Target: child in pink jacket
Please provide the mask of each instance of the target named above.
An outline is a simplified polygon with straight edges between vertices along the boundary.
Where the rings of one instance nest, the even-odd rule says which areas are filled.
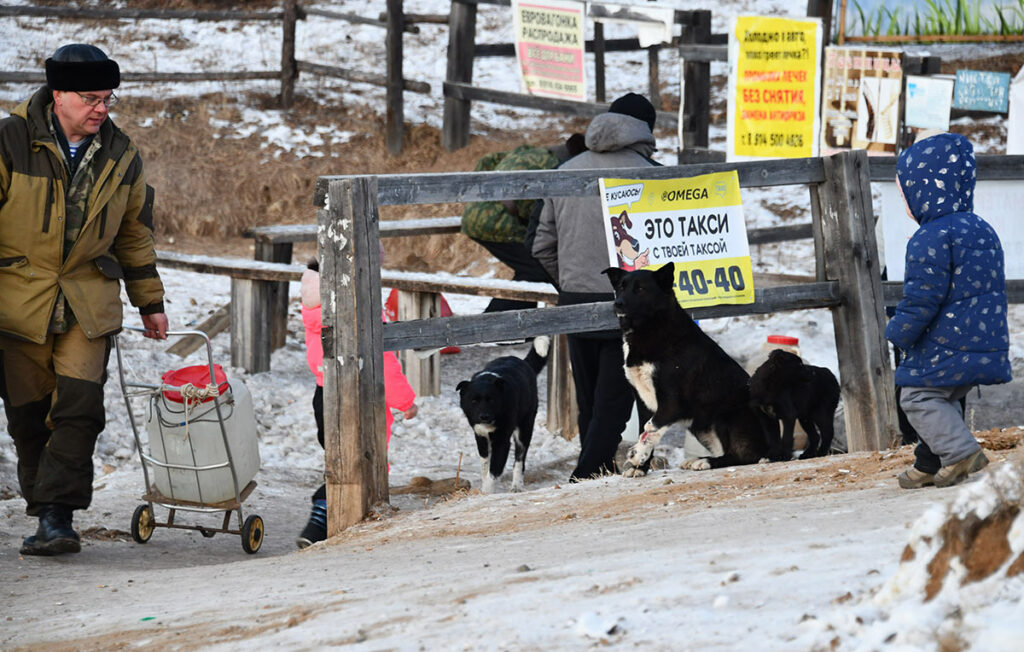
[[[319,284],[318,261],[311,261],[302,278],[301,285],[302,318],[304,326],[307,360],[310,369],[315,376],[317,385],[312,402],[319,444],[324,447],[323,390],[323,353],[321,335],[322,328]],[[387,350],[383,356],[385,383],[385,415],[386,437],[389,444],[394,417],[391,410],[402,411],[406,420],[414,418],[419,410],[415,402],[416,396],[403,373],[399,361],[393,352]],[[324,484],[312,496],[313,505],[309,521],[296,541],[299,548],[304,548],[326,538],[326,489]]]

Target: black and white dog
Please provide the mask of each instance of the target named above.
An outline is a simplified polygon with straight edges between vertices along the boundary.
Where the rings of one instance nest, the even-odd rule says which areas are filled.
[[[518,492],[524,489],[525,458],[531,441],[538,404],[537,375],[546,363],[550,340],[546,337],[536,337],[526,357],[504,356],[492,360],[469,380],[458,383],[456,389],[460,394],[460,404],[474,433],[481,461],[482,492],[493,493],[495,481],[502,475],[513,440],[515,447],[511,491]]]
[[[760,462],[771,454],[770,437],[773,420],[749,405],[749,374],[698,326],[678,303],[673,291],[674,265],[669,263],[655,271],[625,271],[618,268],[605,269],[615,291],[614,307],[623,335],[626,376],[643,402],[654,414],[637,443],[630,448],[624,473],[627,477],[647,474],[654,449],[670,425],[677,423],[686,427],[712,455],[689,461],[684,467],[699,470]]]
[[[807,445],[799,459],[828,455],[834,434],[833,419],[840,397],[840,386],[834,375],[829,369],[805,364],[800,357],[787,351],[776,349],[771,352],[768,359],[755,371],[750,382],[750,404],[782,422],[781,452],[792,455],[794,438],[794,425],[797,420],[807,434]],[[774,430],[778,433],[778,423]]]

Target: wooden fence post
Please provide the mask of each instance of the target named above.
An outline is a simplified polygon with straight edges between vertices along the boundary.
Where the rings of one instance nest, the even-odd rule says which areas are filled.
[[[392,155],[399,155],[402,150],[404,130],[403,81],[403,37],[405,26],[405,19],[402,0],[387,0],[387,26],[386,47],[387,53],[386,124],[387,151]]]
[[[575,387],[570,369],[569,356],[566,336],[561,334],[552,336],[548,359],[547,416],[546,425],[549,432],[557,433],[567,440],[573,439],[578,433],[578,407],[576,401]]]
[[[267,308],[270,304],[269,299],[273,282],[232,277],[231,283],[230,322],[231,346],[231,362],[233,366],[243,368],[250,373],[258,373],[270,370],[271,340]]]
[[[888,344],[883,335],[885,321],[880,266],[874,226],[868,157],[864,150],[853,150],[823,158],[825,180],[819,190],[821,205],[820,217],[824,243],[825,273],[830,280],[839,280],[841,304],[832,310],[843,399],[848,447],[850,451],[877,451],[890,446],[898,437],[893,374]]]
[[[387,454],[385,432],[383,362],[377,180],[374,176],[330,180],[327,193],[328,206],[318,211],[318,252],[321,263],[321,291],[324,386],[325,472],[328,513],[328,536],[333,535],[364,518],[375,504],[388,501]]]
[[[449,16],[449,38],[446,80],[452,82],[472,83],[477,7],[475,2],[461,2],[453,0]],[[442,136],[442,146],[450,152],[468,145],[470,124],[471,101],[445,96]]]
[[[269,323],[269,343],[272,351],[281,348],[286,344],[287,328],[288,297],[289,282],[268,282],[268,288],[262,295],[268,304],[261,309]],[[254,259],[264,261],[283,263],[292,263],[293,243],[273,243],[257,238],[254,244]]]
[[[685,61],[684,66],[684,95],[681,99],[683,106],[683,118],[686,122],[682,128],[684,142],[680,144],[683,149],[708,147],[708,133],[710,117],[710,62],[695,62]],[[684,28],[680,42],[704,44],[711,42],[711,10],[700,10],[692,12],[691,23]]]
[[[655,44],[647,48],[648,62],[649,99],[652,104],[657,110],[661,110],[660,81],[660,59],[659,61],[660,46]]]
[[[284,0],[283,5],[282,28],[283,36],[281,62],[281,105],[283,109],[289,109],[293,105],[294,97],[294,88],[297,75],[297,66],[295,56],[295,38],[297,14],[297,0]]]
[[[594,35],[593,44],[595,68],[595,101],[598,103],[604,103],[608,100],[606,99],[605,68],[605,48],[604,25],[602,22],[594,22]]]
[[[414,350],[402,350],[397,353],[402,364],[403,370],[414,392],[419,396],[439,396],[441,388],[440,363],[440,353],[436,350],[424,359]],[[397,321],[437,318],[441,317],[441,295],[433,292],[413,292],[400,290],[398,294],[397,309]]]

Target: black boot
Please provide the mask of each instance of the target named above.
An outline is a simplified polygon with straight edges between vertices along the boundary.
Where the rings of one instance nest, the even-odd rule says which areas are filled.
[[[36,534],[24,540],[20,553],[31,555],[54,555],[64,553],[79,553],[81,549],[79,534],[72,528],[72,511],[70,507],[56,504],[47,504],[40,507],[39,524]]]

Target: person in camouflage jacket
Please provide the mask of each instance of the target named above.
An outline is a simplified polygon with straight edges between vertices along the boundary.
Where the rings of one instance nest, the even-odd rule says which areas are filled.
[[[167,320],[163,306],[163,287],[156,270],[152,216],[153,190],[146,185],[138,149],[107,115],[120,79],[118,65],[93,45],[75,44],[60,47],[46,63],[47,83],[0,122],[0,392],[18,459],[18,478],[28,514],[40,517],[37,532],[23,541],[22,554],[45,555],[80,551],[80,541],[71,524],[73,510],[87,508],[91,501],[95,441],[105,425],[103,394],[111,336],[122,328],[121,280],[132,304],[138,307],[148,338],[166,338]]]
[[[551,279],[524,244],[530,219],[540,201],[533,199],[485,201],[469,203],[462,215],[461,232],[488,250],[493,256],[513,270],[513,280],[551,283]],[[482,157],[473,170],[478,172],[552,169],[567,159],[584,149],[582,135],[574,134],[564,144],[549,148],[522,145],[509,152],[495,152]],[[484,312],[535,308],[537,303],[493,298]]]

